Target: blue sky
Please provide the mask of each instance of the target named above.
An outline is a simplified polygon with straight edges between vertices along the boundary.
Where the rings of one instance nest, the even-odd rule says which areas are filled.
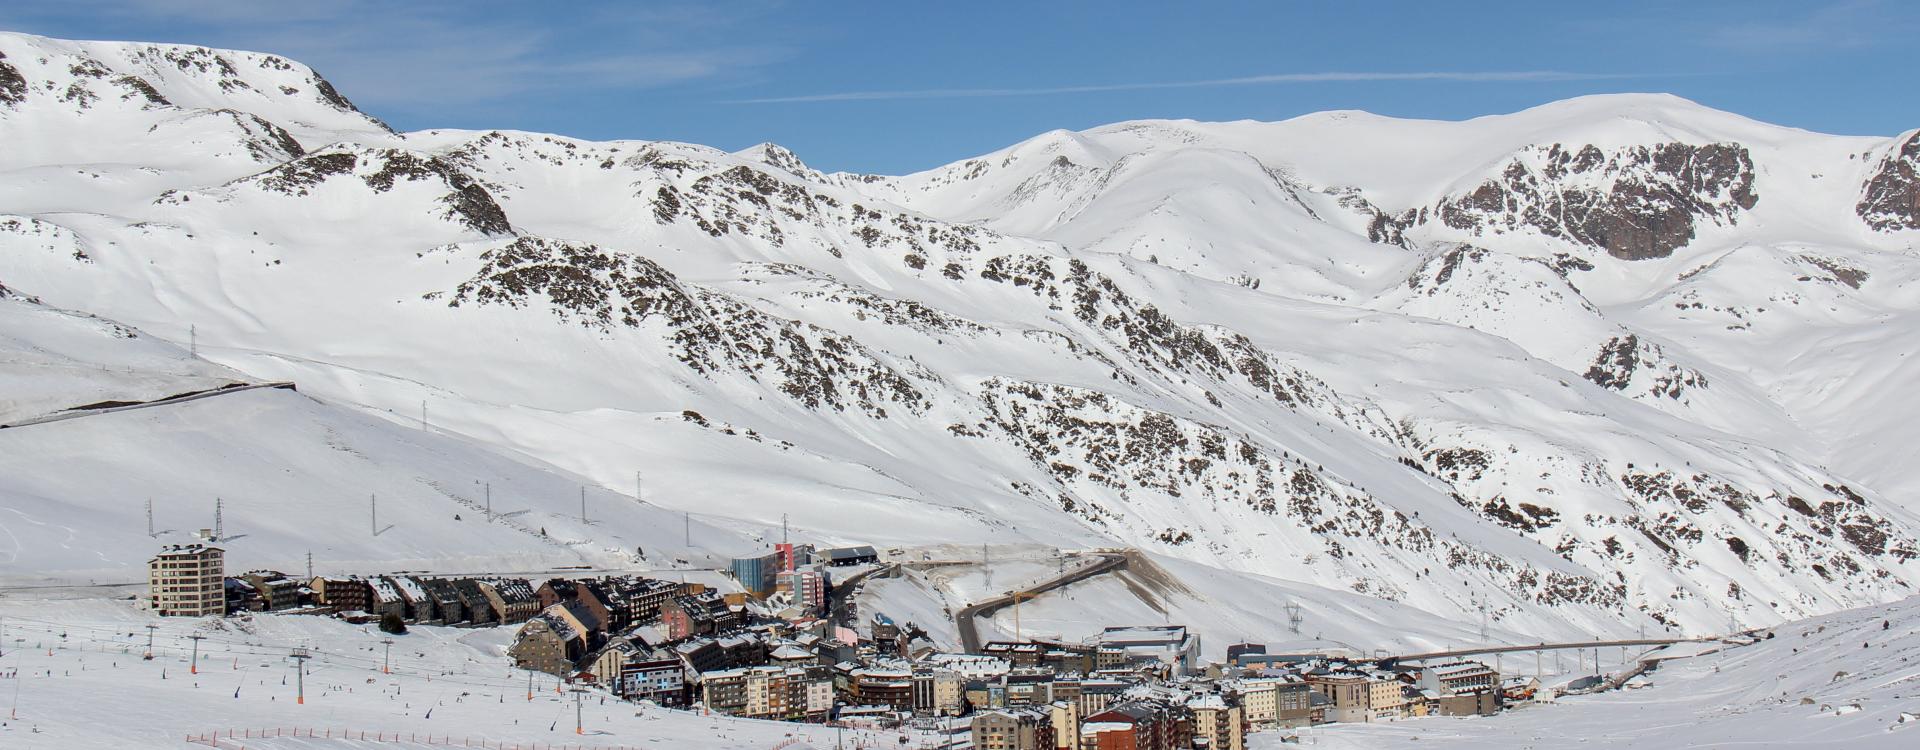
[[[671,2],[577,3],[564,10],[527,2],[322,0],[290,3],[231,0],[10,0],[0,7],[0,28],[64,37],[178,42],[276,52],[312,65],[359,105],[404,130],[433,127],[514,128],[593,138],[674,139],[738,149],[763,141],[780,142],[820,169],[893,173],[912,171],[990,151],[1053,128],[1080,129],[1131,118],[1279,119],[1319,110],[1355,108],[1396,116],[1454,118],[1505,112],[1580,94],[1631,91],[1670,92],[1746,116],[1825,132],[1890,135],[1920,125],[1920,97],[1913,96],[1920,4],[1896,0],[1837,2],[1544,3],[1540,2],[1126,2]]]

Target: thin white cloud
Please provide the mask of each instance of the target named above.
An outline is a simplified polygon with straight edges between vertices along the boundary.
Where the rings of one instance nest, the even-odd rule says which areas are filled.
[[[1169,82],[1144,82],[1024,88],[957,88],[863,91],[741,99],[727,103],[754,104],[958,98],[1008,97],[1259,85],[1344,82],[1408,82],[1431,81],[1470,82],[1545,82],[1614,79],[1630,77],[1625,75],[1544,71],[1419,71],[1415,72],[1322,72],[1276,74]]]

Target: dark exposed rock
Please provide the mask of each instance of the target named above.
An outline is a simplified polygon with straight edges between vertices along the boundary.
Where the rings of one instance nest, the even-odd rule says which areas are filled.
[[[1466,194],[1445,199],[1437,206],[1440,220],[1455,229],[1500,233],[1530,228],[1547,235],[1605,250],[1616,257],[1631,260],[1665,257],[1692,240],[1699,222],[1733,225],[1741,212],[1757,204],[1752,159],[1744,146],[1722,143],[1699,145],[1664,143],[1651,146],[1635,146],[1607,152],[1589,144],[1575,152],[1559,145],[1529,148],[1507,164],[1499,177],[1487,180]]]
[[[363,171],[362,182],[376,193],[389,192],[398,182],[438,181],[449,191],[439,199],[445,207],[443,218],[487,235],[505,235],[514,233],[505,213],[486,188],[447,159],[394,149],[378,149],[363,152],[327,151],[309,154],[242,181],[251,181],[265,189],[296,196],[307,196],[314,186],[335,176]],[[276,132],[296,149],[299,145],[277,128],[261,119],[260,124]]]
[[[1460,266],[1467,261],[1482,261],[1488,253],[1485,249],[1468,245],[1463,245],[1452,249],[1440,256],[1438,269],[1433,273],[1432,282],[1427,287],[1427,294],[1431,296],[1439,292]],[[1409,277],[1408,286],[1418,288],[1419,276]]]
[[[1560,515],[1555,509],[1524,502],[1519,503],[1517,511],[1504,497],[1496,497],[1480,507],[1482,514],[1505,526],[1527,532],[1533,532],[1543,527],[1552,525]]]
[[[306,196],[312,187],[335,175],[352,173],[357,163],[357,158],[353,153],[337,152],[327,152],[308,155],[277,167],[259,176],[257,180],[261,187],[290,195]]]
[[[4,54],[0,54],[0,104],[11,106],[16,105],[25,101],[28,89],[27,81],[17,68],[6,62]]]
[[[504,211],[484,186],[446,160],[438,157],[422,157],[411,152],[389,150],[382,152],[385,158],[381,168],[363,177],[369,187],[381,193],[391,188],[395,180],[402,177],[410,181],[438,177],[452,192],[441,199],[448,208],[448,219],[456,218],[470,229],[491,235],[506,235],[513,231]]]
[[[256,115],[231,109],[216,110],[230,117],[244,129],[251,133],[256,132],[261,135],[248,139],[247,145],[250,155],[260,162],[280,162],[306,155],[306,151],[292,135],[278,126]]]
[[[1410,209],[1399,214],[1390,214],[1365,198],[1356,187],[1339,187],[1328,191],[1337,196],[1340,205],[1356,212],[1368,219],[1367,234],[1369,241],[1381,244],[1388,244],[1409,249],[1413,247],[1412,241],[1405,236],[1405,232],[1418,224],[1422,217],[1422,212]]]
[[[1678,399],[1690,388],[1703,388],[1710,385],[1705,375],[1665,360],[1663,351],[1658,345],[1640,341],[1634,333],[1612,338],[1602,346],[1595,360],[1584,375],[1586,379],[1602,387],[1625,392],[1631,385],[1637,372],[1648,372],[1652,379],[1647,389],[1648,393]]]
[[[349,100],[335,89],[332,84],[314,71],[309,81],[322,101],[342,111],[359,114],[388,132],[395,132],[385,122],[360,110]]]
[[[1857,290],[1871,276],[1868,271],[1847,264],[1837,259],[1812,255],[1801,255],[1798,259],[1816,267],[1828,274],[1829,281],[1845,285]]]
[[[0,283],[0,300],[8,300],[21,301],[33,304],[37,304],[41,301],[38,298],[23,294],[6,287],[4,283]]]
[[[168,106],[172,103],[146,80],[137,76],[129,75],[123,75],[114,79],[114,83],[126,89],[128,93],[122,98],[129,98],[136,95],[144,98],[148,105],[157,106]]]
[[[733,371],[770,384],[797,403],[811,409],[860,410],[875,418],[887,418],[890,404],[918,414],[931,405],[913,378],[932,379],[932,373],[915,370],[908,376],[853,339],[813,325],[767,315],[730,296],[685,284],[649,259],[588,244],[524,236],[483,254],[481,271],[454,290],[448,305],[456,307],[468,302],[522,307],[541,297],[558,316],[603,331],[640,327],[651,319],[664,321],[672,352],[682,364],[702,375]]]
[[[1592,263],[1584,259],[1565,253],[1556,253],[1545,263],[1564,279],[1568,278],[1573,271],[1591,271],[1596,268]]]
[[[1856,207],[1856,213],[1874,230],[1888,232],[1906,229],[1920,229],[1920,131],[1915,131],[1901,144],[1900,148],[1883,159],[1865,185],[1863,195]]]

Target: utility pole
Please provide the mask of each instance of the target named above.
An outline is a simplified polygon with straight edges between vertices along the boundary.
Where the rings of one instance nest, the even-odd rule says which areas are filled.
[[[782,544],[789,544],[790,542],[789,536],[788,513],[782,513]]]
[[[584,526],[589,523],[587,515],[586,494],[586,489],[583,484],[580,488],[581,519]]]
[[[197,357],[197,326],[193,325],[190,325],[190,355],[196,357]]]
[[[154,522],[153,505],[151,498],[148,498],[145,503],[145,507],[147,523],[147,535],[151,538],[155,536]]]
[[[1298,636],[1301,632],[1301,626],[1304,620],[1301,606],[1296,602],[1289,602],[1286,606],[1291,634]]]
[[[391,645],[395,642],[390,638],[384,638],[381,642],[385,647],[385,652],[383,656],[383,665],[382,670],[383,674],[390,674],[390,661]]]
[[[685,545],[689,551],[692,549],[690,525],[690,512],[683,511],[683,525],[685,536]]]
[[[635,498],[637,503],[645,505],[644,492],[644,480],[641,472],[635,471],[636,489]]]
[[[423,400],[421,404],[421,415],[420,420],[421,424],[421,428],[424,432],[428,430],[427,407],[427,401]]]
[[[1479,611],[1481,616],[1480,621],[1479,637],[1484,644],[1488,639],[1487,601],[1479,598],[1477,595],[1472,598],[1472,601]]]
[[[493,516],[491,508],[491,489],[490,482],[484,482],[485,502],[485,513],[490,520]]]
[[[190,667],[190,674],[197,674],[197,659],[198,643],[206,637],[199,634],[194,634],[187,637],[193,642],[192,647],[192,659]]]
[[[223,520],[223,500],[216,496],[216,504],[214,529],[212,541],[218,541],[224,537]]]
[[[154,633],[159,626],[153,624],[149,624],[145,626],[149,633],[147,647],[143,657],[146,660],[153,660],[153,643]]]
[[[311,654],[306,647],[296,647],[292,649],[291,658],[295,661],[297,680],[297,704],[304,705],[304,663],[306,659],[311,658]]]
[[[992,584],[992,571],[990,561],[990,550],[989,545],[982,543],[983,561],[982,565],[985,576],[985,585],[991,589]]]
[[[583,721],[582,697],[586,691],[583,687],[577,686],[573,686],[570,691],[575,695],[576,709],[576,735],[584,735]]]
[[[370,534],[377,537],[379,530],[377,520],[377,494],[370,493],[369,499],[370,521]]]
[[[306,576],[310,583],[313,578],[313,561],[310,549],[306,554]]]

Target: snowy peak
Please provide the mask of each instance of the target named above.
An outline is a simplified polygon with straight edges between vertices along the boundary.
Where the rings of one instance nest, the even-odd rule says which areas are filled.
[[[762,143],[734,154],[741,158],[762,163],[798,177],[818,182],[825,180],[821,173],[809,167],[795,154],[790,150],[773,143]]]
[[[384,123],[361,112],[326,80],[306,66],[273,55],[182,45],[63,41],[16,33],[0,33],[0,104],[18,111],[24,107],[70,107],[80,111],[168,108],[193,109],[233,109],[252,114],[296,134],[310,148],[350,136],[378,137],[392,132]]]

